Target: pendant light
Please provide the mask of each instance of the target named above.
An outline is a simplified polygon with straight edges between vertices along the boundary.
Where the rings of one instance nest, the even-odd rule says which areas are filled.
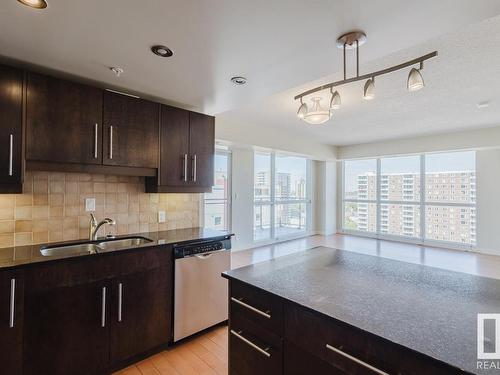
[[[333,113],[327,108],[322,108],[321,103],[322,97],[312,97],[313,104],[311,110],[307,112],[304,116],[303,120],[309,124],[318,125],[324,123],[330,119]]]
[[[407,90],[411,92],[413,91],[417,91],[423,88],[425,85],[421,72],[423,68],[423,62],[420,62],[420,69],[412,68],[408,76],[407,83]]]
[[[368,100],[370,100],[374,99],[375,95],[374,90],[375,90],[374,81],[375,78],[373,76],[372,78],[367,80],[364,86],[364,88],[363,99]]]
[[[341,98],[339,93],[337,92],[339,91],[335,91],[332,95],[330,102],[330,110],[336,110],[340,109],[341,105]],[[332,92],[332,88],[330,91]]]

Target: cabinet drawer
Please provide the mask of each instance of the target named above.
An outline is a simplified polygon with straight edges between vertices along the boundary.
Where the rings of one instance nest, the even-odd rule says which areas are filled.
[[[429,357],[416,353],[373,335],[332,319],[322,317],[309,311],[294,305],[287,305],[285,309],[285,339],[320,359],[329,363],[341,371],[350,374],[422,374],[426,373],[439,374],[456,374],[459,370],[441,363]]]
[[[233,281],[231,281],[230,288],[230,316],[242,316],[251,321],[256,323],[262,327],[281,335],[283,331],[283,303],[276,297],[268,293],[252,287]]]
[[[305,374],[324,375],[343,375],[347,373],[335,367],[329,363],[319,358],[300,348],[294,344],[287,341],[284,342],[284,374],[289,375],[301,375]]]
[[[231,320],[229,328],[229,362],[230,374],[247,375],[277,375],[282,373],[283,346],[281,337],[251,321],[240,315],[236,315]]]

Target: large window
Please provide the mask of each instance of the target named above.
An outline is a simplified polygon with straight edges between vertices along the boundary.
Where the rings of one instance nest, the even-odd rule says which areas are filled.
[[[224,151],[217,151],[215,156],[214,165],[214,185],[211,193],[206,193],[204,199],[204,218],[205,227],[218,230],[230,230],[230,181],[231,159],[231,153]]]
[[[307,228],[309,207],[310,203],[307,194],[307,179],[308,163],[307,159],[299,157],[256,152],[254,158],[254,241],[259,241],[296,236],[306,232]]]
[[[475,152],[462,152],[442,153],[347,161],[343,162],[343,229],[347,232],[371,233],[380,237],[402,237],[419,241],[439,241],[474,246],[476,242],[476,206]]]

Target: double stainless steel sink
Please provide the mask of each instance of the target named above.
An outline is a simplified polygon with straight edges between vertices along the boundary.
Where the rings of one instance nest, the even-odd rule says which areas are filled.
[[[55,245],[51,245],[40,248],[40,253],[44,256],[64,256],[75,255],[94,254],[111,251],[132,248],[140,246],[144,244],[152,242],[153,241],[145,237],[137,236],[118,238],[110,239],[106,239],[99,241],[88,242],[75,244]]]

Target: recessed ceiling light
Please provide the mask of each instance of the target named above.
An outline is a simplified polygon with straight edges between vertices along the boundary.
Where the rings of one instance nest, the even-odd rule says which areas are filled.
[[[48,4],[47,3],[45,0],[17,0],[24,5],[34,8],[38,9],[42,9],[46,8]]]
[[[232,82],[237,85],[243,85],[247,83],[247,79],[244,77],[240,76],[236,76],[231,78],[231,82]]]
[[[167,47],[162,45],[155,45],[151,47],[151,51],[158,56],[163,57],[169,57],[173,56],[173,51]]]
[[[483,102],[478,102],[476,107],[480,109],[489,107],[489,101],[481,101]]]

